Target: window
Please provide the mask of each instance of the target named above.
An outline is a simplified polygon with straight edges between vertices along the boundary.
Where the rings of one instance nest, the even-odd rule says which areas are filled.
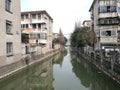
[[[33,39],[37,39],[38,37],[39,36],[35,33],[30,33],[30,38]]]
[[[116,6],[100,6],[99,8],[99,12],[102,13],[112,12],[116,12],[117,10]]]
[[[24,15],[21,15],[21,19],[23,22],[24,18]]]
[[[106,36],[111,36],[111,31],[106,31]]]
[[[41,24],[38,24],[38,28],[41,29]]]
[[[6,21],[6,33],[11,33],[12,22],[7,20]]]
[[[21,28],[24,28],[22,29],[27,28],[28,28],[28,24],[21,24]]]
[[[13,55],[13,43],[11,42],[7,42],[7,56],[9,56]]]
[[[47,39],[47,34],[45,33],[40,33],[40,39]]]
[[[105,31],[101,31],[101,36],[115,36],[117,34],[115,30],[109,30]]]
[[[110,8],[110,12],[116,12],[117,10],[116,11],[116,6],[111,6]]]
[[[107,7],[105,6],[100,6],[99,8],[99,12],[107,12]]]
[[[25,24],[23,24],[22,23],[21,28],[25,28]]]
[[[112,30],[111,33],[112,36],[116,35],[116,31]]]
[[[106,32],[105,31],[101,31],[101,36],[106,36]]]
[[[25,19],[28,19],[28,14],[26,14],[25,17]]]
[[[11,0],[5,0],[5,9],[8,11],[12,10],[11,9]]]
[[[36,19],[36,14],[32,14],[32,19]]]
[[[118,12],[120,15],[120,7],[118,7]]]
[[[33,29],[36,29],[36,27],[37,29],[36,24],[34,24],[32,25]]]
[[[41,14],[38,14],[38,19],[41,20]]]

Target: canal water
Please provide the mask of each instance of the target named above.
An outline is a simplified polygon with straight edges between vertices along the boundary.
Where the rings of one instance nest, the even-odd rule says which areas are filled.
[[[115,82],[101,72],[91,65],[87,63],[87,61],[82,58],[79,57],[79,55],[75,55],[75,53],[72,53],[70,52],[68,46],[65,51],[58,54],[51,58],[45,60],[45,61],[29,66],[25,69],[21,71],[6,79],[0,81],[0,90],[120,90],[120,85]]]

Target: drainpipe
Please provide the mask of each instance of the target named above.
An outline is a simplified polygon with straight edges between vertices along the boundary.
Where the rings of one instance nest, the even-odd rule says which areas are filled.
[[[102,68],[103,58],[103,53],[102,48],[102,44],[100,44],[100,54],[101,58],[100,62],[101,61],[100,65]]]

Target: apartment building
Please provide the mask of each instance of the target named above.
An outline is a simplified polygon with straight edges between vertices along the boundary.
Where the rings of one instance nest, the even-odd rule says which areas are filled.
[[[20,24],[20,0],[1,0],[0,3],[0,32],[1,30],[0,37],[0,66],[4,66],[18,61],[21,59],[21,34],[20,27],[21,29]]]
[[[91,27],[92,25],[92,30],[94,30],[96,34],[96,42],[95,49],[100,49],[109,48],[114,46],[119,45],[120,40],[119,39],[119,35],[120,29],[119,25],[120,21],[119,23],[120,9],[120,0],[94,0],[91,6],[89,12],[90,10],[92,23]]]
[[[22,33],[26,33],[29,34],[29,46],[30,44],[29,52],[36,55],[37,53],[37,55],[42,53],[46,53],[48,51],[52,49],[52,34],[53,36],[52,32],[53,34],[52,30],[53,20],[51,16],[45,11],[44,10],[42,11],[35,11],[21,12],[21,23]]]

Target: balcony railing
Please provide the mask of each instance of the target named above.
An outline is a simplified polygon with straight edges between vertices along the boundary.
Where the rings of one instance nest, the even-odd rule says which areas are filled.
[[[36,19],[31,19],[31,23],[46,23],[45,20],[41,19],[42,20]]]
[[[108,37],[101,37],[100,40],[101,43],[117,43],[118,42],[117,37],[118,36],[114,37],[110,36]]]
[[[39,45],[40,44],[42,44],[46,45],[47,44],[47,40],[45,39],[42,39],[38,40]]]
[[[119,19],[117,18],[101,18],[99,19],[98,20],[98,25],[118,25],[119,23]]]
[[[107,13],[99,13],[99,18],[105,18],[114,17],[118,17],[118,16],[117,12],[111,12]]]
[[[46,21],[42,19],[23,19],[22,21],[21,19],[21,24],[27,24],[34,23],[32,24],[41,23],[46,23]]]
[[[29,28],[24,28],[26,29],[22,29],[22,33],[27,33],[28,34],[33,32],[33,29]]]
[[[33,45],[37,44],[36,45],[42,44],[46,45],[47,44],[47,40],[45,39],[29,39],[29,44],[35,44]]]

